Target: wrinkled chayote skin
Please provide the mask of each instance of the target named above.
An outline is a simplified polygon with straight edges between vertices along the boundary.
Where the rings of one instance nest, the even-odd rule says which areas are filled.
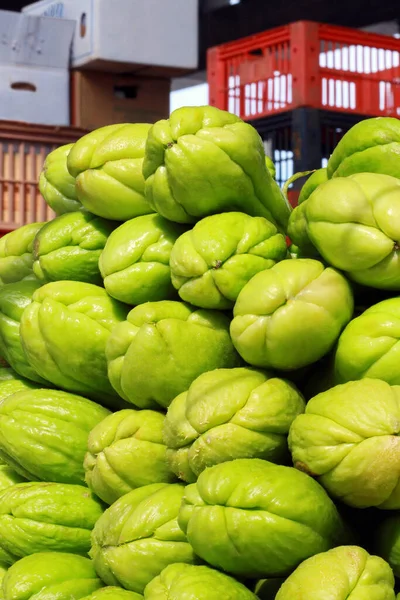
[[[400,179],[381,174],[369,173],[360,173],[347,177],[334,178],[319,186],[301,206],[306,223],[306,232],[312,243],[326,262],[334,267],[346,272],[351,279],[363,285],[388,290],[400,290],[400,272],[399,268],[400,252],[398,246],[400,238]]]
[[[399,511],[391,512],[390,516],[386,517],[378,527],[375,533],[375,549],[378,554],[386,560],[388,561],[396,577],[400,577],[400,515]]]
[[[328,177],[326,168],[322,168],[313,172],[308,178],[302,187],[299,196],[298,201],[298,205],[301,205],[311,194],[319,185],[327,181]]]
[[[17,392],[25,390],[33,389],[37,389],[39,386],[31,381],[23,378],[10,368],[0,368],[0,402],[7,397]]]
[[[0,238],[0,280],[2,284],[12,283],[21,281],[25,279],[37,279],[33,273],[33,257],[32,253],[34,240],[36,235],[45,223],[32,223],[23,226],[7,234]]]
[[[162,430],[165,418],[161,413],[149,410],[122,410],[108,416],[91,431],[88,441],[88,450],[84,463],[86,484],[106,503],[111,504],[120,497],[136,488],[154,483],[175,481],[174,475],[170,472],[166,463],[166,448],[163,442]]]
[[[309,259],[289,259],[280,262],[270,269],[256,274],[244,287],[239,295],[234,308],[234,318],[230,328],[232,340],[237,350],[244,360],[254,366],[287,370],[297,369],[313,363],[324,356],[333,346],[341,331],[352,317],[354,305],[352,292],[349,284],[342,274],[330,267],[326,268],[320,261]]]
[[[34,261],[33,270],[37,278],[43,282],[66,280],[81,281],[99,285],[103,283],[98,264],[100,256],[109,235],[115,228],[115,222],[105,220],[85,211],[77,211],[62,215],[45,224],[35,238],[33,250]]]
[[[3,592],[6,600],[79,600],[89,595],[104,585],[97,576],[92,563],[88,558],[72,554],[59,552],[41,552],[23,558],[9,568],[3,580]]]
[[[356,380],[364,377],[381,379],[392,385],[400,385],[400,374],[398,366],[400,347],[400,298],[391,298],[372,306],[348,324],[339,338],[338,345],[336,349],[334,363],[335,379],[337,383]]]
[[[142,172],[142,166],[145,148],[145,144],[150,125],[145,123],[133,124],[122,124],[110,125],[95,130],[80,138],[73,146],[68,156],[67,166],[71,175],[76,178],[76,190],[78,198],[84,207],[92,213],[101,217],[112,220],[123,221],[133,218],[137,216],[154,212],[145,198],[145,184]]]
[[[152,208],[167,219],[181,223],[193,223],[207,215],[235,210],[242,211],[254,216],[263,216],[285,231],[291,208],[267,168],[262,140],[256,130],[237,116],[210,106],[180,108],[172,112],[168,120],[160,120],[151,127],[146,143],[143,173],[146,183],[146,197]]]
[[[298,416],[291,426],[289,440],[294,466],[313,475],[325,487],[330,495],[353,507],[362,508],[374,506],[385,509],[400,509],[400,437],[400,386],[391,386],[382,380],[365,378],[361,380],[339,385],[312,398],[307,404],[305,414]]]
[[[108,375],[112,385],[121,397],[140,408],[166,408],[177,395],[187,390],[194,379],[204,372],[219,368],[232,368],[240,365],[240,360],[232,344],[229,334],[229,319],[224,315],[215,311],[198,310],[184,303],[172,301],[161,301],[137,306],[128,314],[127,321],[115,327],[107,344]]]
[[[211,565],[232,574],[254,578],[276,577],[288,574],[303,560],[316,553],[324,551],[342,541],[345,536],[344,527],[335,506],[321,486],[310,477],[290,467],[279,466],[260,459],[238,459],[208,468],[200,475],[197,482],[186,487],[179,517],[179,524],[197,555]]]
[[[123,589],[119,587],[113,586],[106,586],[106,587],[98,589],[89,596],[85,597],[85,600],[143,600],[143,595]]]
[[[37,374],[35,370],[29,363],[20,339],[20,320],[25,309],[32,301],[32,297],[34,293],[40,286],[39,281],[29,280],[7,284],[0,288],[0,354],[15,371],[23,377],[41,384],[48,385],[48,382]]]
[[[84,483],[84,472],[83,463],[90,431],[110,413],[106,409],[87,399],[61,391],[39,389],[21,391],[5,398],[0,404],[0,458],[28,480],[38,480],[54,482],[79,484]]]
[[[68,281],[47,283],[33,294],[33,301],[25,310],[22,316],[20,326],[21,341],[29,362],[39,375],[59,387],[97,400],[119,409],[123,404],[108,381],[105,351],[106,343],[114,326],[126,318],[128,307],[109,297],[104,289],[88,283]]]
[[[197,600],[257,600],[257,597],[248,589],[243,585],[231,577],[223,573],[217,571],[209,567],[178,563],[169,565],[155,578],[146,586],[144,594],[145,600]]]
[[[160,483],[142,487],[130,492],[119,499],[100,517],[93,530],[91,556],[98,574],[107,585],[119,585],[124,588],[141,594],[148,583],[171,563],[194,563],[195,557],[192,549],[178,525],[177,518],[185,488],[179,484],[164,484]]]
[[[246,283],[257,273],[271,267],[277,262],[285,258],[287,254],[287,247],[285,237],[279,233],[274,225],[262,217],[251,217],[243,213],[231,212],[207,217],[198,222],[193,229],[180,236],[172,249],[170,261],[172,282],[182,300],[203,308],[224,310],[233,307],[239,293]]]
[[[172,248],[176,240],[184,231],[183,227],[169,221],[155,214],[137,217],[126,222],[117,228],[110,236],[100,257],[99,266],[107,292],[116,299],[131,305],[137,305],[145,302],[162,300],[173,298],[176,294],[172,285],[169,262]]]
[[[377,117],[363,120],[352,127],[339,142],[333,152],[328,162],[327,171],[329,178],[336,177],[345,177],[357,173],[381,173],[400,178],[400,168],[398,159],[400,138],[400,122],[398,118],[384,117]]]
[[[91,545],[90,539],[92,530],[96,522],[103,513],[103,507],[99,500],[93,496],[87,488],[79,485],[36,482],[34,483],[21,483],[8,488],[0,492],[0,550],[8,555],[8,564],[12,564],[20,558],[39,552],[49,551],[66,552],[85,555],[89,552]]]
[[[79,210],[81,205],[78,199],[75,187],[75,178],[68,172],[67,165],[67,158],[71,149],[74,144],[68,144],[59,147],[51,152],[46,159],[39,180],[39,189],[46,202],[51,208],[58,215]]]
[[[196,481],[197,477],[205,468],[236,458],[260,458],[274,462],[287,462],[288,455],[287,438],[290,425],[297,415],[304,412],[305,403],[301,395],[294,385],[283,379],[276,378],[271,374],[248,368],[220,369],[202,374],[192,383],[188,391],[181,394],[173,400],[169,407],[164,426],[164,440],[168,448],[167,455],[168,463],[172,471],[183,480],[190,482]]]
[[[288,578],[282,585],[276,596],[276,600],[320,600],[324,598],[332,600],[395,600],[394,583],[393,573],[388,563],[378,556],[373,556],[361,547],[353,546],[341,546],[309,558],[300,565]]]

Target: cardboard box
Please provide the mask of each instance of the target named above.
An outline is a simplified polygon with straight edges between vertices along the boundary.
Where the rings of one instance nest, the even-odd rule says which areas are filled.
[[[0,38],[2,42],[0,46],[0,119],[21,121],[51,125],[69,125],[69,80],[68,65],[75,24],[71,21],[30,16],[8,11],[0,11]]]
[[[96,69],[106,72],[136,72],[148,76],[173,76],[197,69],[198,57],[198,0],[112,0],[42,0],[23,8],[25,14],[33,14],[74,20],[76,24],[72,53],[72,67]]]
[[[87,129],[94,129],[109,124],[114,124],[128,122],[147,122],[151,123],[169,116],[170,87],[170,81],[163,78],[128,77],[105,73],[93,72],[76,72],[71,72],[71,125]]]

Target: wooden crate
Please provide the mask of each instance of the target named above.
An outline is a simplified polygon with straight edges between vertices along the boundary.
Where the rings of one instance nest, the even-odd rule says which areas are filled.
[[[0,235],[29,223],[46,221],[54,217],[54,213],[47,205],[38,190],[38,179],[47,154],[60,145],[74,142],[87,132],[81,129],[69,127],[55,127],[0,120]]]

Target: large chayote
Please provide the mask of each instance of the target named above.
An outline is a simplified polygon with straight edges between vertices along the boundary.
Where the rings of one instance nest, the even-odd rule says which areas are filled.
[[[142,593],[146,585],[166,567],[174,563],[193,563],[195,559],[193,550],[177,523],[177,518],[185,488],[179,484],[153,484],[133,490],[119,499],[100,517],[93,530],[91,556],[98,574],[107,585],[118,585],[129,590]]]
[[[109,235],[115,228],[115,222],[105,220],[85,211],[76,211],[59,216],[42,227],[34,240],[33,255],[34,259],[33,270],[37,278],[44,282],[63,280],[81,281],[95,284],[102,285],[102,279],[98,264],[100,256]]]
[[[164,440],[168,448],[167,457],[171,470],[183,480],[193,482],[204,469],[212,465],[238,458],[261,458],[279,463],[287,461],[287,437],[291,423],[297,415],[304,412],[305,401],[292,383],[268,373],[249,368],[237,368],[235,369],[219,369],[202,374],[192,383],[188,391],[184,392],[174,399],[169,407],[164,426]]]
[[[280,262],[270,269],[256,274],[243,288],[239,295],[234,308],[234,319],[231,324],[231,334],[234,345],[243,359],[251,365],[286,370],[296,369],[311,364],[321,358],[331,349],[343,328],[351,319],[353,312],[353,295],[349,284],[342,274],[316,260],[308,259],[289,259]]]
[[[87,558],[72,554],[60,552],[41,552],[23,558],[9,568],[3,580],[3,591],[5,600],[79,600],[87,596],[104,585],[95,572],[92,561]]]
[[[258,459],[235,459],[206,469],[199,477],[197,483],[187,486],[179,516],[179,523],[197,555],[213,566],[230,573],[246,577],[268,577],[288,574],[303,560],[316,553],[325,551],[343,541],[346,536],[343,524],[335,506],[321,486],[310,477],[290,467],[280,466]]]
[[[79,484],[84,482],[84,472],[83,463],[90,431],[110,413],[106,409],[82,397],[60,391],[39,389],[20,391],[7,397],[0,403],[0,458],[29,480],[40,480],[54,482]]]
[[[347,177],[331,179],[319,186],[300,207],[305,223],[305,233],[325,261],[334,267],[346,272],[351,279],[363,285],[390,290],[400,290],[400,272],[399,268],[400,252],[398,245],[400,238],[400,179],[387,175],[371,173],[360,173]],[[293,240],[298,245],[302,245],[297,241]]]
[[[143,600],[143,595],[133,592],[124,589],[116,586],[107,586],[97,590],[88,596],[83,599],[86,600]]]
[[[266,166],[265,155],[261,138],[254,128],[234,115],[210,106],[180,108],[172,112],[168,120],[160,120],[150,129],[146,144],[143,172],[146,182],[146,196],[152,208],[169,220],[184,223],[192,223],[208,215],[235,210],[241,211],[253,216],[262,216],[276,224],[280,229],[285,230],[290,212],[290,207]]]
[[[21,342],[20,335],[20,320],[25,309],[32,301],[32,297],[34,293],[40,286],[39,282],[32,280],[28,280],[15,283],[6,284],[0,288],[0,354],[15,371],[20,375],[30,380],[46,385],[46,380],[39,376],[35,369],[29,363]]]
[[[91,431],[88,441],[88,451],[84,460],[85,478],[88,485],[105,503],[111,504],[121,496],[136,488],[153,483],[166,482],[171,482],[175,480],[166,463],[166,448],[163,442],[163,426],[165,418],[160,412],[148,410],[122,410],[108,416]]]
[[[400,142],[400,119],[388,117],[377,117],[363,120],[352,127],[341,139],[334,150],[328,162],[327,169],[328,177],[343,177],[357,173],[381,173],[400,178],[399,154]]]
[[[115,327],[107,344],[108,373],[111,383],[120,396],[140,408],[152,408],[167,407],[176,396],[187,389],[195,378],[204,372],[219,368],[231,368],[239,365],[240,360],[232,344],[229,334],[229,318],[223,314],[213,311],[201,310],[180,302],[172,301],[148,302],[136,307],[128,314],[127,321]]]
[[[379,508],[392,509],[400,509],[400,386],[391,386],[382,380],[365,378],[360,380],[339,385],[312,398],[307,404],[305,414],[297,416],[290,429],[289,442],[294,464],[298,468],[314,476],[328,491],[330,495],[351,506],[360,508],[375,506]]]
[[[230,212],[207,217],[198,222],[193,229],[180,236],[172,249],[170,262],[172,282],[182,300],[203,308],[218,309],[232,308],[241,289],[255,274],[271,267],[277,262],[285,258],[287,254],[287,247],[285,237],[279,233],[274,225],[262,217],[252,217],[242,213]]]
[[[4,368],[0,368],[0,402],[7,397],[17,392],[25,390],[33,389],[37,389],[39,386],[31,381],[24,378],[20,376],[14,371],[10,368],[6,368],[2,367]]]
[[[169,565],[155,578],[146,586],[144,594],[145,600],[257,600],[256,596],[242,584],[231,577],[209,567],[180,563]]]
[[[137,217],[126,222],[117,228],[110,236],[100,257],[99,265],[104,281],[105,290],[113,297],[128,304],[136,305],[149,301],[165,300],[173,297],[175,293],[171,280],[169,261],[172,248],[176,240],[185,229],[155,214]]]
[[[76,178],[76,190],[78,198],[85,208],[94,214],[111,220],[124,221],[137,216],[154,212],[144,197],[145,184],[142,172],[142,166],[145,148],[145,144],[150,125],[145,123],[133,124],[122,124],[110,125],[95,130],[80,138],[74,145],[69,153],[67,163],[68,169],[71,175]]]
[[[46,158],[39,180],[39,190],[47,203],[57,215],[75,211],[81,207],[75,187],[75,178],[68,172],[67,165],[67,158],[71,149],[74,144],[68,144],[59,147],[51,152]]]
[[[46,551],[68,552],[85,555],[89,552],[91,544],[91,532],[96,522],[103,513],[103,507],[99,500],[94,497],[85,486],[55,483],[32,482],[34,483],[19,483],[0,492],[0,552],[7,554],[7,561],[10,565],[20,558],[28,555]]]
[[[322,600],[322,598],[332,600],[395,600],[394,583],[395,583],[393,573],[388,563],[378,556],[373,556],[361,547],[353,546],[341,546],[312,557],[303,562],[288,578],[282,585],[274,600]]]
[[[334,375],[337,383],[356,380],[364,377],[382,379],[392,385],[400,385],[399,355],[400,349],[400,298],[391,298],[372,306],[348,324],[339,338],[334,360]]]
[[[33,301],[25,310],[21,318],[20,331],[22,343],[29,362],[39,375],[60,388],[99,400],[114,407],[121,407],[121,400],[110,385],[107,375],[107,365],[105,353],[106,343],[114,326],[126,318],[128,307],[109,297],[104,289],[88,283],[68,281],[47,283],[33,294]]]
[[[18,282],[25,279],[35,279],[33,272],[33,257],[32,253],[35,236],[45,223],[32,223],[21,227],[7,234],[0,238],[0,281],[4,284]]]
[[[400,511],[395,511],[383,520],[375,532],[375,549],[379,555],[388,561],[393,570],[396,577],[400,577]]]

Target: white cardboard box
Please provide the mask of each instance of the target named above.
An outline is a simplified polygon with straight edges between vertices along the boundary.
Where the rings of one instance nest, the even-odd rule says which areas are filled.
[[[72,66],[118,72],[128,71],[132,73],[139,70],[144,75],[160,75],[164,73],[168,76],[196,69],[198,61],[198,0],[42,0],[23,8],[24,13],[76,20],[76,25],[72,51]]]
[[[45,18],[6,11],[0,11],[0,103],[0,119],[21,121],[51,125],[69,125],[70,118],[69,103],[69,75],[68,66],[75,23],[67,20]]]

